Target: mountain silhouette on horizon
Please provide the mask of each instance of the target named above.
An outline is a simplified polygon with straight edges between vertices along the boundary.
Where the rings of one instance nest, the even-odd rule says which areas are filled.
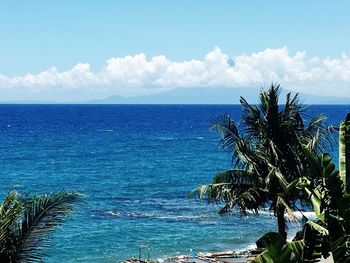
[[[49,100],[22,100],[0,101],[0,103],[7,104],[239,104],[240,97],[244,97],[249,103],[254,104],[258,103],[260,88],[253,87],[237,88],[231,88],[219,87],[215,88],[203,87],[195,87],[193,88],[178,88],[153,94],[127,97],[116,95],[107,97],[103,99],[99,99],[84,101],[74,101],[64,102]],[[350,97],[323,96],[300,93],[300,98],[304,104],[350,104]],[[282,88],[280,99],[280,103],[284,103],[286,94],[289,92],[296,95],[296,92],[287,90]]]
[[[101,100],[95,100],[87,101],[84,103],[93,104],[239,104],[240,97],[244,97],[249,103],[258,103],[258,99],[260,88],[213,88],[202,87],[198,88],[177,88],[163,92],[154,94],[130,97],[117,96],[111,96]],[[345,97],[325,96],[312,95],[303,93],[299,93],[300,97],[304,104],[350,104],[350,98]],[[284,103],[285,95],[289,92],[296,94],[295,92],[282,89],[280,102]]]

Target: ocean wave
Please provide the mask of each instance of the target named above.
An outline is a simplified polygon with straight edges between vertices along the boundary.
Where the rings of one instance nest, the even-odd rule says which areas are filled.
[[[121,214],[119,212],[113,211],[107,211],[105,212],[107,215],[114,216],[118,216]]]
[[[309,219],[316,219],[316,214],[314,212],[310,211],[306,211],[300,212],[301,211],[296,211],[292,214],[298,219],[302,219],[304,216]],[[258,214],[263,215],[274,216],[273,211],[267,210],[263,210],[258,212],[260,213]],[[286,216],[287,218],[287,215]]]
[[[105,212],[105,215],[122,218],[129,219],[156,219],[160,220],[177,222],[182,221],[196,222],[200,221],[204,221],[208,223],[215,223],[215,221],[213,217],[209,214],[203,213],[205,214],[195,215],[165,215],[160,213],[146,212],[131,212],[119,211],[109,210]]]
[[[199,140],[203,140],[204,138],[203,136],[199,136],[192,138],[194,137],[190,138],[192,137],[186,137],[179,139],[181,138],[173,137],[166,137],[160,136],[162,137],[156,137],[156,139],[161,140],[169,141],[176,140],[194,140],[192,139]]]
[[[158,140],[166,140],[167,141],[178,140],[178,138],[174,137],[157,137]]]
[[[98,132],[112,132],[115,130],[113,129],[102,129],[98,130]]]

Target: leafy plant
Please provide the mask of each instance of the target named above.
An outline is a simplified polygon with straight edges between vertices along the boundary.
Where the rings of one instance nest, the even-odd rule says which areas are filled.
[[[349,192],[350,170],[350,114],[348,114],[346,120],[341,122],[339,128],[339,172],[328,153],[322,153],[317,156],[312,149],[313,145],[312,141],[302,149],[309,164],[308,174],[314,174],[313,178],[320,178],[312,182],[306,177],[301,181],[304,183],[299,183],[295,186],[304,190],[310,198],[314,212],[318,218],[317,222],[311,221],[307,222],[304,227],[302,240],[303,244],[301,256],[297,262],[318,262],[321,257],[328,258],[330,251],[336,263],[350,262],[350,196]],[[285,245],[274,246],[274,250],[268,247],[262,254],[258,256],[254,262],[280,262],[277,256],[286,251]],[[293,258],[284,258],[285,262],[295,262]],[[300,252],[295,254],[300,257]],[[268,258],[271,261],[263,261]]]
[[[306,150],[307,155],[314,168],[323,177],[315,188],[305,187],[305,189],[310,195],[312,202],[313,208],[320,221],[320,224],[324,225],[328,232],[326,239],[329,249],[332,253],[335,262],[350,262],[350,195],[345,190],[345,185],[329,154],[321,154],[317,157],[314,156]]]
[[[216,175],[211,184],[200,186],[192,192],[191,196],[197,195],[201,199],[211,202],[225,203],[218,213],[223,214],[228,213],[237,206],[243,214],[249,211],[257,213],[263,208],[269,208],[277,218],[278,226],[278,231],[283,238],[287,238],[285,216],[292,221],[296,220],[292,212],[301,208],[297,206],[308,202],[308,197],[300,188],[296,187],[305,176],[305,172],[309,164],[303,154],[302,145],[309,144],[313,152],[317,152],[327,144],[327,131],[322,124],[326,118],[320,115],[312,119],[306,125],[303,114],[304,110],[298,95],[292,96],[287,93],[285,105],[279,106],[278,102],[280,91],[279,85],[272,85],[269,90],[260,92],[260,105],[250,105],[244,98],[240,99],[243,111],[241,126],[232,120],[229,115],[222,115],[215,118],[212,128],[221,135],[221,146],[232,154],[233,169],[222,172]],[[318,178],[310,174],[306,177],[313,182]]]
[[[314,226],[319,226],[308,233],[311,235],[316,235],[320,233],[320,227],[327,229],[327,233],[322,239],[310,241],[315,245],[320,247],[325,257],[327,256],[327,252],[332,252],[333,257],[335,262],[350,262],[350,197],[348,184],[350,177],[350,114],[348,114],[346,120],[341,122],[339,128],[339,172],[336,168],[330,155],[326,153],[321,154],[317,156],[310,150],[310,145],[304,148],[305,155],[310,164],[313,173],[320,175],[320,179],[313,185],[309,183],[304,185],[303,188],[309,196],[314,210],[319,220],[318,223],[312,222]]]
[[[269,232],[260,238],[257,242],[263,243],[265,248],[267,249],[263,252],[254,259],[248,262],[253,263],[296,263],[302,261],[302,257],[304,246],[304,240],[298,241],[286,242],[284,238],[278,233],[274,232]]]
[[[80,200],[80,194],[77,193],[64,191],[48,195],[44,194],[38,196],[24,197],[15,191],[11,191],[6,197],[0,208],[0,262],[8,263],[25,262],[42,262],[44,251],[49,245],[48,235],[60,225],[67,214],[73,210],[73,204]]]
[[[339,169],[340,175],[344,183],[345,183],[346,189],[349,193],[350,189],[349,190],[350,185],[350,113],[348,113],[346,119],[346,120],[341,122],[339,128]]]

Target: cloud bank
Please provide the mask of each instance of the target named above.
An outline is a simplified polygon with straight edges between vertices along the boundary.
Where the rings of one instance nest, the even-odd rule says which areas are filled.
[[[245,87],[260,86],[264,84],[268,85],[272,82],[279,82],[285,88],[310,94],[340,96],[350,97],[350,59],[345,53],[338,58],[331,58],[321,59],[317,57],[308,58],[305,51],[291,54],[286,47],[278,49],[269,49],[247,55],[243,54],[232,58],[216,47],[201,60],[194,59],[180,62],[171,61],[163,55],[153,57],[149,59],[143,54],[121,57],[109,58],[98,72],[93,72],[89,64],[85,63],[78,63],[72,69],[65,71],[59,71],[55,66],[38,74],[27,74],[23,76],[8,77],[0,74],[0,89],[1,95],[0,100],[29,100],[38,99],[67,101],[100,98],[112,95],[118,95],[129,96],[154,93],[179,87],[183,88],[192,87]]]

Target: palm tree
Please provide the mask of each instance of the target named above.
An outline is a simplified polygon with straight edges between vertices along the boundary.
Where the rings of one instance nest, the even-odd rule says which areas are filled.
[[[38,196],[24,197],[15,191],[11,191],[6,197],[0,207],[0,262],[8,263],[27,262],[41,262],[44,255],[44,249],[49,246],[47,238],[50,233],[60,224],[68,212],[72,211],[73,204],[79,200],[81,194],[64,191],[48,195],[44,194]]]
[[[304,113],[305,109],[300,102],[298,94],[292,97],[289,92],[286,97],[285,105],[279,107],[278,100],[281,86],[272,84],[268,91],[260,90],[260,105],[250,105],[243,97],[239,98],[243,109],[242,122],[240,126],[227,115],[222,115],[215,118],[212,128],[220,134],[222,147],[232,154],[233,169],[222,172],[215,176],[211,184],[201,186],[191,193],[197,193],[200,199],[205,199],[209,202],[223,202],[224,206],[220,209],[219,213],[224,214],[229,212],[237,206],[243,214],[250,210],[257,214],[263,208],[267,207],[274,212],[278,222],[278,231],[282,237],[287,238],[285,216],[286,214],[290,220],[296,220],[292,212],[301,208],[297,206],[304,205],[307,199],[304,192],[295,187],[303,181],[301,181],[307,170],[308,163],[305,157],[300,143],[305,144],[311,143],[313,151],[317,152],[328,143],[324,125],[325,117],[321,115],[311,119],[306,126],[304,119]],[[312,181],[312,174],[308,174]]]

